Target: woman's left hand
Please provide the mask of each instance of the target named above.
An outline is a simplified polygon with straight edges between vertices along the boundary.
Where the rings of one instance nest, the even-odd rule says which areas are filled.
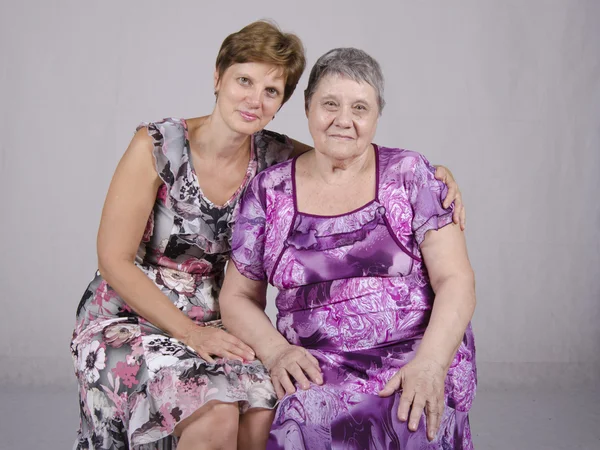
[[[466,214],[462,198],[461,192],[450,170],[443,166],[436,166],[435,178],[440,181],[444,182],[448,188],[447,194],[443,202],[443,207],[447,208],[454,202],[453,222],[459,225],[464,232],[466,225]]]
[[[409,430],[416,431],[423,411],[425,411],[426,418],[427,436],[430,442],[436,437],[444,409],[444,391],[446,371],[440,364],[430,359],[421,358],[417,356],[398,371],[388,382],[379,395],[383,397],[387,397],[402,389],[398,411],[398,417],[401,422],[409,421],[408,426]]]

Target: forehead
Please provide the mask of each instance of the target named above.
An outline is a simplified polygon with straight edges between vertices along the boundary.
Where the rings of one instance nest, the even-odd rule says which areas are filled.
[[[285,75],[283,67],[277,65],[258,62],[248,62],[244,63],[233,63],[226,71],[236,74],[248,75],[254,78],[267,79],[276,82],[285,82]]]
[[[358,82],[346,76],[338,74],[331,74],[323,77],[319,82],[314,93],[317,96],[330,96],[355,97],[371,101],[376,101],[376,93],[374,88],[368,82]]]

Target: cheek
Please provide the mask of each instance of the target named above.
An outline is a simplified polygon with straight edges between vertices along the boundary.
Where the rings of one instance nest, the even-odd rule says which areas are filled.
[[[377,119],[374,120],[370,118],[359,122],[357,127],[360,135],[366,139],[372,139],[375,133],[377,125]]]
[[[269,98],[263,102],[263,110],[266,116],[272,117],[272,116],[276,114],[279,109],[281,105],[281,101]]]

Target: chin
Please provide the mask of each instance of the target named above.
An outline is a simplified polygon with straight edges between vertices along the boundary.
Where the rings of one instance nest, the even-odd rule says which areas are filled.
[[[237,121],[232,128],[237,132],[243,134],[251,135],[261,130],[262,130],[261,124],[257,122],[250,122]]]

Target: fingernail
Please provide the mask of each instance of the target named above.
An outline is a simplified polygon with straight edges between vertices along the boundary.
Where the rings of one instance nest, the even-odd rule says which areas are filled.
[[[323,379],[319,377],[318,377],[316,381],[317,381],[318,384],[322,384],[323,383]]]

